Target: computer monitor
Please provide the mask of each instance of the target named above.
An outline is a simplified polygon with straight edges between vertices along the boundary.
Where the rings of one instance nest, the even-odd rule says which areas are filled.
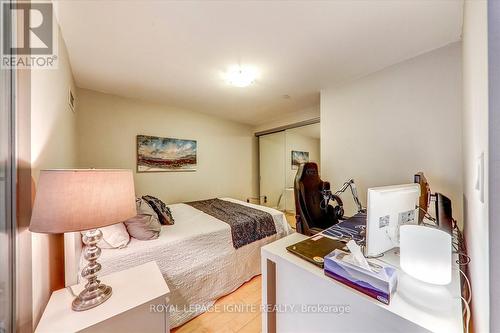
[[[435,193],[435,205],[436,223],[439,228],[451,234],[454,226],[454,220],[452,214],[452,204],[450,199],[444,195],[440,193]]]
[[[414,175],[414,182],[420,186],[419,211],[419,225],[423,222],[426,214],[430,215],[428,211],[431,201],[435,201],[435,222],[437,226],[451,234],[451,232],[454,226],[454,220],[452,216],[452,204],[450,199],[441,193],[432,194],[428,181],[422,172],[419,172]]]
[[[385,252],[395,247],[399,247],[399,226],[405,224],[417,224],[418,218],[418,214],[417,210],[420,193],[420,187],[417,183],[373,188],[368,189],[367,219],[365,253],[366,256],[376,256]]]
[[[418,221],[420,225],[423,221],[426,214],[427,214],[431,199],[431,190],[428,182],[422,171],[418,173],[414,175],[414,183],[419,184],[420,188],[419,208],[419,216]]]

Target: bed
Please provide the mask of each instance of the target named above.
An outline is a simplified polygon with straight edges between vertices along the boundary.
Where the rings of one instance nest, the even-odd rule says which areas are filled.
[[[252,204],[229,198],[221,198],[224,200],[257,209],[269,213],[272,217],[276,230],[275,234],[235,249],[233,242],[230,225],[187,204],[174,204],[169,206],[175,219],[175,225],[163,226],[159,237],[154,240],[142,241],[132,238],[127,247],[122,249],[103,249],[99,261],[102,265],[101,276],[152,261],[156,261],[171,291],[169,298],[169,314],[171,328],[176,327],[204,312],[220,297],[232,292],[244,283],[260,273],[260,247],[292,233],[283,213],[274,209]],[[79,234],[65,234],[66,285],[71,285],[79,281],[79,272],[85,263],[81,255],[82,242]]]

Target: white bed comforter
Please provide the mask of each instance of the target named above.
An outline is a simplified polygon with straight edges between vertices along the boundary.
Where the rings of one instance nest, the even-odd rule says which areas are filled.
[[[177,204],[169,205],[176,223],[170,226],[163,226],[159,238],[154,240],[142,241],[132,238],[127,247],[122,249],[103,249],[99,261],[102,265],[101,275],[103,275],[122,270],[151,261],[156,261],[165,279],[170,290],[169,303],[170,307],[169,315],[171,328],[178,326],[200,314],[222,296],[232,292],[244,283],[261,272],[260,247],[289,234],[291,230],[283,213],[271,208],[251,204],[234,199],[224,198],[223,199],[265,211],[272,215],[276,228],[276,234],[237,249],[233,247],[231,232],[229,225],[186,204]],[[80,271],[83,263],[81,259]]]

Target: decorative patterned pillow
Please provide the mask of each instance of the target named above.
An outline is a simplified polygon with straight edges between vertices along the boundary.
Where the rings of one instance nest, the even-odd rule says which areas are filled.
[[[158,238],[159,234],[161,230],[161,225],[159,221],[156,213],[149,205],[146,201],[140,198],[136,199],[137,212],[136,216],[125,221],[124,223],[130,236],[137,239],[142,240],[149,240]]]
[[[164,202],[157,198],[149,195],[146,195],[142,197],[157,214],[159,220],[162,225],[173,225],[175,221],[170,210],[165,204]]]

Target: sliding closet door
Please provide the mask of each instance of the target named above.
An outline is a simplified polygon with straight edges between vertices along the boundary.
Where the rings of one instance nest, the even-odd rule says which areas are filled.
[[[259,153],[260,175],[260,197],[261,204],[282,210],[284,206],[285,174],[285,134],[283,131],[271,134],[263,135],[259,137]]]
[[[284,203],[286,212],[295,214],[294,184],[298,169],[298,163],[303,162],[315,162],[320,170],[320,124],[318,123],[285,130],[285,138],[286,142],[285,147],[285,188]]]
[[[6,69],[0,69],[0,177],[0,279],[0,333],[9,332],[13,332],[14,292],[13,283],[14,279],[13,232],[13,217],[12,210],[13,206],[12,201],[13,196],[12,153],[12,137],[13,139],[12,126],[11,91],[11,82],[10,71]]]

